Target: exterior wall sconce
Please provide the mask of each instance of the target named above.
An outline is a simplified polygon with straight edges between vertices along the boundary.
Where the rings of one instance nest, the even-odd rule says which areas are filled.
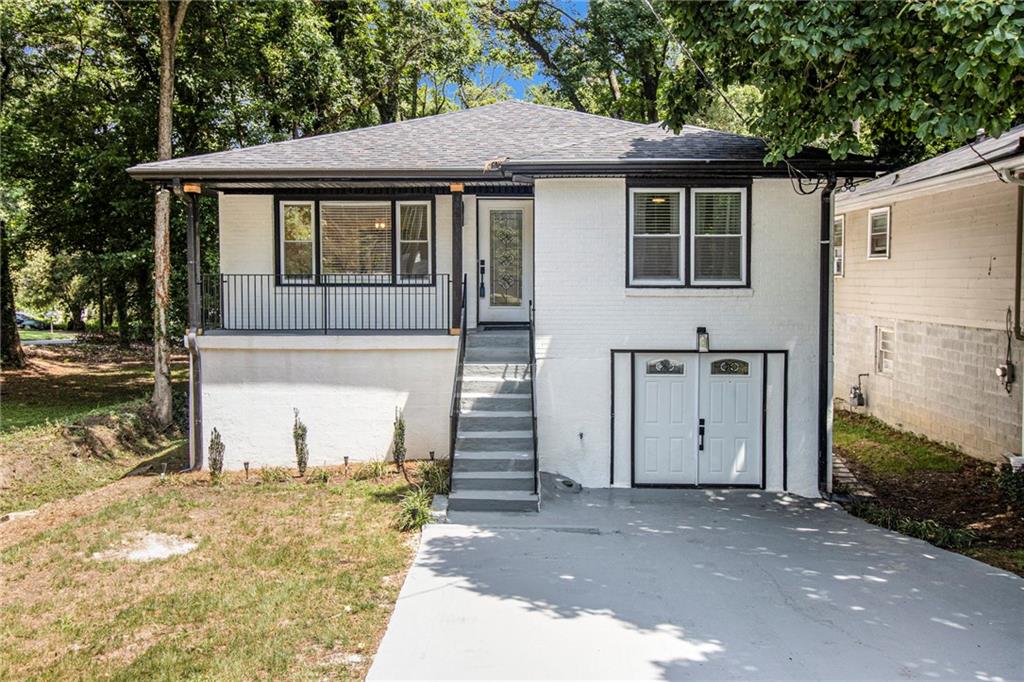
[[[697,351],[704,353],[709,352],[710,348],[710,341],[709,334],[706,327],[697,327],[696,334],[697,332]]]

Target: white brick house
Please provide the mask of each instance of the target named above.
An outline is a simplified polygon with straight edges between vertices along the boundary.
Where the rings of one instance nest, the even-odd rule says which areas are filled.
[[[764,145],[756,139],[687,126],[680,132],[519,102],[508,102],[435,117],[133,167],[133,177],[182,189],[194,226],[199,194],[218,198],[220,273],[189,272],[194,409],[193,465],[203,466],[203,439],[214,426],[223,434],[229,467],[289,464],[292,460],[291,424],[294,407],[308,426],[312,463],[387,457],[396,407],[406,416],[410,457],[455,456],[453,506],[514,509],[536,507],[536,470],[562,474],[588,486],[736,486],[816,495],[828,477],[830,369],[828,347],[830,192],[837,179],[875,174],[871,163],[861,158],[838,165],[810,148],[791,161],[819,192],[798,193],[789,168],[763,165]],[[202,236],[193,232],[191,260],[197,262]]]

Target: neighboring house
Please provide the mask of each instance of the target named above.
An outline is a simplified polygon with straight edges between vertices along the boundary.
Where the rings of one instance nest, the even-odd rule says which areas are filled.
[[[987,138],[836,195],[834,233],[835,398],[848,401],[851,386],[861,383],[868,413],[900,427],[958,447],[974,456],[1000,462],[1006,452],[1021,452],[1022,387],[1019,382],[1021,370],[1021,232],[1024,160],[1024,126],[1019,126],[996,138]],[[996,371],[1012,362],[1019,380],[1007,385]]]
[[[133,167],[133,177],[178,188],[196,224],[196,192],[218,197],[220,273],[191,272],[190,305],[195,419],[192,463],[202,465],[203,441],[214,426],[224,435],[227,467],[291,464],[293,407],[308,426],[311,464],[388,457],[396,408],[404,412],[410,457],[455,455],[453,508],[536,508],[536,469],[559,473],[589,486],[742,486],[816,496],[828,472],[828,375],[822,352],[821,283],[827,312],[829,204],[820,194],[798,195],[785,167],[764,166],[762,141],[690,126],[676,135],[657,127],[519,102],[506,102],[427,118]],[[807,149],[792,161],[806,175],[874,176],[873,165],[862,158],[837,166],[824,152]],[[197,239],[190,242],[191,263],[199,262]]]

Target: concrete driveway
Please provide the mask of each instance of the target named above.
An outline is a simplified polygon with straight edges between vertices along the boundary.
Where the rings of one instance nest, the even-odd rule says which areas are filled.
[[[545,495],[540,515],[451,515],[452,524],[428,526],[368,678],[373,679],[511,679],[534,678],[617,679],[946,679],[991,681],[1024,679],[1024,580],[992,567],[864,523],[827,503],[750,491],[602,490]]]

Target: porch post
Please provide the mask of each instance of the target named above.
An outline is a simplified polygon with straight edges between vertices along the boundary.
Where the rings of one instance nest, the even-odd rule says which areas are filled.
[[[197,186],[185,184],[183,195],[185,201],[187,213],[187,259],[188,281],[187,289],[188,299],[188,330],[194,332],[201,326],[201,320],[199,284],[200,241],[198,232],[199,220],[199,212]]]
[[[451,328],[455,330],[461,328],[461,311],[464,303],[462,285],[464,268],[463,263],[463,236],[464,218],[463,195],[464,185],[460,183],[452,183],[450,187],[452,199],[452,268],[451,279],[452,287]]]

